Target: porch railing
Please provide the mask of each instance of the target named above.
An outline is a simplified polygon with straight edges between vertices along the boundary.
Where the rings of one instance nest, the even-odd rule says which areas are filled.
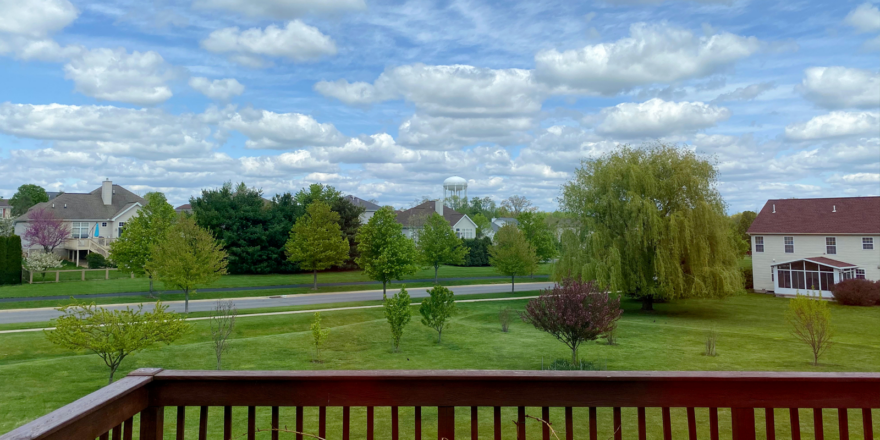
[[[183,440],[187,426],[205,440],[209,426],[223,426],[223,439],[240,438],[255,439],[258,430],[270,430],[271,439],[278,439],[283,426],[279,418],[279,407],[296,407],[295,431],[303,433],[303,407],[316,407],[318,412],[317,437],[327,438],[327,407],[341,407],[341,439],[351,439],[351,407],[366,407],[366,440],[375,438],[375,407],[390,407],[391,439],[400,438],[399,407],[414,407],[413,430],[416,439],[434,438],[434,432],[422,432],[422,407],[436,407],[437,439],[456,439],[456,420],[469,426],[469,434],[458,438],[537,438],[547,440],[564,431],[560,437],[597,440],[597,425],[611,423],[613,439],[634,438],[645,440],[648,423],[645,408],[660,408],[662,429],[664,440],[672,439],[671,408],[686,408],[688,440],[696,440],[698,429],[695,408],[708,408],[709,427],[699,427],[712,440],[730,436],[735,440],[753,440],[762,429],[761,438],[776,440],[776,423],[790,425],[791,439],[801,439],[798,407],[812,410],[815,439],[824,439],[823,407],[837,411],[837,438],[848,440],[852,429],[855,438],[873,439],[872,409],[880,408],[880,373],[661,372],[425,371],[177,371],[143,368],[102,389],[0,437],[0,440],[25,439],[131,439],[138,434],[141,440],[162,439],[166,424],[174,424],[174,437]],[[247,426],[233,427],[232,408],[247,407]],[[501,418],[501,407],[516,408],[515,425]],[[208,407],[223,407],[222,421],[208,419]],[[634,418],[624,425],[621,408],[636,408]],[[561,420],[549,420],[551,407],[565,408]],[[198,420],[186,421],[186,407],[198,407]],[[596,408],[611,408],[610,420],[598,420]],[[789,420],[776,420],[773,408],[788,409]],[[730,424],[719,422],[719,408],[730,409]],[[589,419],[577,421],[580,432],[575,429],[573,407]],[[271,416],[270,426],[256,426],[258,411],[263,419]],[[540,415],[526,415],[526,407],[541,407]],[[861,423],[849,423],[852,412],[861,414]],[[526,417],[544,420],[527,427]],[[480,425],[480,413],[492,422]],[[756,413],[765,420],[756,427]],[[169,411],[169,420],[165,419],[166,407],[177,407]],[[301,440],[304,434],[294,434]]]

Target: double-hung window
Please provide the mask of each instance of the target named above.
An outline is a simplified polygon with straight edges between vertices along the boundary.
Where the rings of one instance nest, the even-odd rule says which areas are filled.
[[[118,233],[117,237],[121,237],[124,229],[125,223],[126,222],[119,222],[118,225]]]
[[[873,237],[863,237],[862,240],[862,246],[863,250],[873,250],[874,248],[874,244]]]
[[[793,237],[784,237],[784,249],[785,253],[794,253],[794,241]]]
[[[755,243],[754,252],[763,253],[764,251],[764,237],[760,236],[756,236],[755,239]]]
[[[71,222],[71,237],[77,239],[81,239],[88,238],[89,227],[89,223],[85,222]]]
[[[836,254],[836,237],[826,237],[826,254]]]
[[[856,269],[855,272],[855,278],[858,279],[866,279],[865,269]]]

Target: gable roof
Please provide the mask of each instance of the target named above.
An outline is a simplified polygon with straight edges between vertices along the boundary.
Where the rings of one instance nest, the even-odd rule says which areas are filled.
[[[413,220],[420,217],[425,219],[435,212],[435,203],[439,203],[436,201],[428,201],[410,209],[403,211],[399,211],[396,218],[397,222],[407,227],[410,223]],[[459,222],[466,215],[456,211],[449,207],[443,206],[443,217],[453,226]]]
[[[64,193],[47,202],[40,203],[30,208],[27,213],[18,218],[17,221],[27,221],[30,212],[36,209],[46,208],[52,212],[59,218],[66,220],[110,220],[125,211],[130,209],[135,204],[146,205],[146,200],[122,187],[114,184],[112,188],[114,192],[111,205],[104,205],[101,195],[102,188],[100,187],[88,193]]]
[[[816,234],[880,234],[880,197],[850,197],[846,198],[784,199],[768,200],[750,227],[748,233],[752,235],[767,233]]]
[[[823,265],[839,268],[854,268],[859,266],[852,264],[839,261],[824,257],[810,257],[808,258],[804,258],[792,260],[776,263],[771,264],[771,266],[778,266],[784,264],[788,264],[793,262],[802,261],[808,261]]]
[[[189,204],[184,204],[179,206],[175,208],[175,211],[188,210],[192,210],[191,204],[187,203]]]
[[[0,207],[3,207],[10,206],[9,201],[10,200],[4,199],[0,199]]]
[[[366,212],[367,211],[376,211],[382,208],[379,205],[352,195],[348,195],[344,197],[350,201],[353,205],[364,208]]]

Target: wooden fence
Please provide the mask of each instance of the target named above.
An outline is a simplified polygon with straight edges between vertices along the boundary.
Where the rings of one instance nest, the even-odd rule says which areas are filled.
[[[102,269],[81,269],[59,270],[47,270],[45,273],[55,272],[55,277],[54,281],[40,281],[43,282],[61,282],[61,273],[71,273],[80,272],[82,281],[86,281],[86,272],[105,272],[104,280],[110,280],[110,271],[117,271],[120,269],[112,268],[106,268]],[[29,274],[23,278],[28,279],[29,284],[34,284],[34,271],[29,271],[23,268],[23,272]],[[135,278],[134,273],[130,273],[130,278]],[[44,272],[35,272],[39,274]]]
[[[438,371],[164,371],[160,369],[140,369],[115,383],[0,437],[0,440],[47,439],[133,439],[137,422],[140,440],[162,439],[165,423],[174,423],[175,438],[183,440],[187,425],[197,427],[199,440],[207,439],[208,426],[223,426],[223,439],[242,438],[255,439],[260,428],[256,427],[257,413],[271,416],[271,439],[277,440],[283,425],[279,419],[279,407],[296,407],[295,438],[302,440],[304,436],[326,438],[327,407],[341,407],[342,440],[351,439],[351,407],[366,407],[366,440],[375,439],[375,407],[390,407],[391,439],[400,440],[399,407],[414,407],[413,427],[416,439],[435,434],[422,431],[422,407],[437,407],[437,439],[456,439],[456,421],[469,421],[469,438],[485,437],[526,440],[526,407],[541,407],[541,420],[555,424],[540,423],[540,439],[549,440],[555,433],[550,426],[564,426],[564,438],[598,440],[597,429],[597,408],[611,408],[613,439],[634,438],[646,440],[646,408],[661,408],[663,440],[672,440],[672,408],[686,408],[688,440],[697,440],[696,408],[709,408],[708,440],[730,437],[734,440],[754,440],[761,430],[768,440],[776,440],[775,408],[789,409],[790,419],[777,422],[791,424],[791,439],[801,440],[798,408],[812,409],[816,440],[823,440],[824,425],[822,408],[833,408],[839,415],[836,430],[841,440],[849,440],[850,432],[867,440],[873,440],[872,408],[880,408],[880,373],[659,372]],[[317,433],[303,435],[303,407],[317,407],[319,417]],[[588,408],[588,428],[579,432],[574,429],[573,408]],[[636,408],[636,429],[624,430],[621,408]],[[232,408],[247,407],[247,427],[233,427]],[[501,421],[501,407],[514,407],[517,415],[516,425]],[[730,408],[730,424],[723,426],[718,419],[719,408]],[[208,407],[223,407],[223,420],[209,419]],[[551,407],[564,408],[563,420],[549,420]],[[198,408],[198,420],[186,421],[186,407]],[[493,414],[490,426],[479,426],[479,414]],[[176,420],[165,420],[165,407],[176,407]],[[861,426],[849,423],[852,412],[861,413]],[[765,413],[763,426],[756,426],[756,411]],[[527,434],[537,438],[537,428]]]

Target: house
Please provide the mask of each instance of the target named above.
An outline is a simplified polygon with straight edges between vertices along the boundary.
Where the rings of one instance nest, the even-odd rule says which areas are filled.
[[[12,215],[12,207],[9,203],[9,200],[4,199],[0,199],[0,219],[5,218],[10,218]]]
[[[490,226],[487,231],[483,231],[483,235],[493,240],[495,235],[498,231],[502,227],[508,224],[512,224],[515,226],[519,227],[519,222],[516,218],[510,217],[502,217],[498,218],[493,218],[490,223]]]
[[[375,203],[362,199],[352,195],[348,195],[344,197],[346,199],[356,206],[364,208],[364,212],[359,216],[361,224],[366,224],[369,220],[381,207]]]
[[[106,179],[100,187],[88,193],[61,193],[52,200],[35,205],[15,220],[15,231],[17,235],[23,236],[28,226],[29,215],[37,209],[48,209],[69,228],[71,236],[55,250],[61,256],[77,263],[93,251],[108,257],[110,243],[121,235],[128,220],[138,215],[139,210],[146,205],[145,199]],[[39,246],[23,242],[23,248],[27,250],[38,249]]]
[[[880,280],[880,197],[852,197],[847,198],[789,199],[768,201],[755,219],[748,231],[752,244],[752,261],[755,291],[773,292],[778,295],[794,295],[798,293],[819,293],[822,297],[831,298],[830,286],[845,279],[858,278],[873,280]]]
[[[192,214],[193,210],[191,204],[187,203],[179,206],[175,208],[175,212],[179,214],[183,213]]]
[[[444,206],[442,202],[438,200],[425,202],[410,209],[403,211],[398,211],[397,216],[397,222],[403,225],[403,231],[406,236],[414,240],[418,240],[418,235],[424,224],[430,216],[434,213],[440,214],[452,227],[456,234],[459,238],[468,239],[476,238],[476,233],[477,225],[465,214],[460,213],[448,207]]]

